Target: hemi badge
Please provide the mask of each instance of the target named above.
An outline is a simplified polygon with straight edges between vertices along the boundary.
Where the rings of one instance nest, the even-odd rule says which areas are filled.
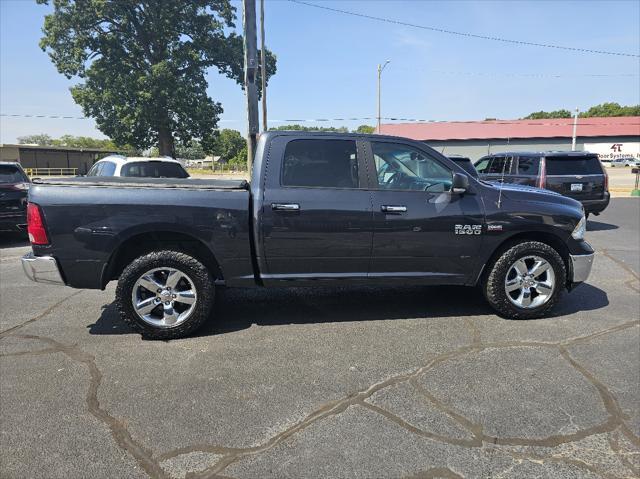
[[[487,230],[488,232],[493,231],[502,231],[503,229],[503,225],[499,224],[488,224],[487,226]]]

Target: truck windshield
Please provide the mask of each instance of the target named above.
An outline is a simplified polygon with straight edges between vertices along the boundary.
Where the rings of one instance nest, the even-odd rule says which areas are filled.
[[[137,162],[123,165],[121,171],[121,176],[128,177],[141,177],[164,178],[188,178],[189,175],[180,164],[160,161],[151,161],[147,162]]]
[[[28,180],[22,172],[16,166],[8,165],[0,165],[0,183],[16,183],[27,182]]]
[[[599,159],[595,156],[583,156],[579,157],[546,157],[546,171],[547,175],[580,175],[603,174]]]

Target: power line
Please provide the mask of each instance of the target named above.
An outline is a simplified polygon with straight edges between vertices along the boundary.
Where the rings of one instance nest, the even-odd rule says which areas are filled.
[[[464,37],[488,40],[519,45],[549,48],[586,53],[631,57],[636,57],[640,58],[640,55],[628,53],[607,51],[565,46],[551,44],[531,42],[490,36],[450,30],[436,27],[421,25],[380,17],[365,14],[316,4],[300,0],[287,0],[293,3],[334,12],[387,23],[415,28]]]
[[[565,126],[569,123],[563,122],[559,122],[559,120],[571,120],[571,118],[541,119],[539,120],[502,120],[498,119],[492,120],[456,120],[452,121],[401,117],[382,117],[381,120],[437,124],[442,123],[469,124],[500,125],[510,125],[515,124],[537,126]],[[378,117],[342,117],[340,118],[324,118],[306,119],[302,118],[294,119],[270,119],[271,122],[282,123],[316,123],[342,121],[361,121],[376,120]],[[2,112],[1,117],[24,118],[68,119],[92,120],[91,118],[56,115],[6,114]],[[635,119],[628,121],[600,123],[590,123],[583,117],[580,126],[640,126],[640,122]],[[245,120],[225,119],[218,122],[241,122]],[[630,117],[618,117],[622,119]],[[586,117],[589,118],[598,118],[596,117]]]

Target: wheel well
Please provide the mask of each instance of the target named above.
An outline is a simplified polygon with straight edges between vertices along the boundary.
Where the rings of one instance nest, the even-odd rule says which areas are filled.
[[[551,233],[541,232],[525,232],[519,233],[507,239],[497,247],[485,265],[492,265],[503,253],[514,245],[520,243],[527,241],[536,241],[547,244],[556,250],[563,260],[567,273],[570,267],[569,260],[570,251],[564,241],[559,237]],[[483,283],[489,271],[489,267],[485,267],[480,279]]]
[[[106,285],[108,281],[118,278],[126,266],[138,257],[153,251],[164,250],[176,250],[189,254],[200,261],[208,268],[215,279],[223,279],[222,272],[218,263],[210,249],[200,240],[188,234],[167,231],[143,233],[133,236],[122,242],[112,254],[102,279],[102,287]]]

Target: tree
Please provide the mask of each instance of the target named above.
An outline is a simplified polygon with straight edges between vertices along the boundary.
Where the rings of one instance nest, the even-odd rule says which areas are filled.
[[[205,158],[206,155],[202,146],[197,140],[193,140],[187,145],[178,145],[176,148],[176,158],[186,159],[190,160],[201,159]],[[245,159],[246,162],[246,156]]]
[[[38,134],[23,136],[17,138],[19,144],[34,144],[42,146],[49,146],[53,145],[53,140],[51,136],[47,134],[42,133]]]
[[[357,133],[370,134],[374,133],[376,129],[374,126],[366,125],[361,125],[354,131]]]
[[[619,104],[614,102],[610,102],[594,106],[590,108],[586,111],[579,114],[579,116],[584,118],[593,117],[609,117],[632,116],[640,116],[640,105],[628,106],[622,106]],[[549,112],[542,111],[535,112],[523,118],[532,120],[556,118],[569,118],[573,116],[569,110],[563,109]]]
[[[570,111],[565,109],[558,110],[549,112],[541,111],[532,113],[522,119],[529,120],[547,119],[564,118],[570,118],[572,115]]]
[[[242,37],[230,30],[235,28],[236,9],[226,0],[53,0],[54,13],[46,15],[40,45],[49,55],[59,72],[70,78],[78,76],[83,82],[71,88],[71,94],[87,116],[94,118],[99,129],[118,144],[130,144],[142,150],[157,144],[161,155],[175,155],[175,144],[188,145],[195,137],[205,148],[213,146],[218,119],[223,110],[222,105],[207,95],[206,70],[212,67],[242,85],[244,73]],[[266,66],[268,78],[276,72],[276,57],[267,50]],[[36,0],[41,4],[47,4],[52,0]]]
[[[211,150],[215,156],[220,156],[224,162],[228,162],[237,157],[243,148],[246,147],[246,141],[237,130],[229,129],[223,129],[218,134]],[[246,164],[246,155],[247,151],[245,149],[244,162]]]
[[[333,132],[338,132],[345,133],[349,132],[348,127],[329,127],[309,126],[305,126],[297,124],[293,124],[289,125],[284,125],[271,129],[278,131],[310,131]]]
[[[640,116],[640,105],[630,106],[621,106],[620,104],[613,102],[605,103],[591,107],[587,111],[580,114],[581,117],[608,117],[631,116]]]

